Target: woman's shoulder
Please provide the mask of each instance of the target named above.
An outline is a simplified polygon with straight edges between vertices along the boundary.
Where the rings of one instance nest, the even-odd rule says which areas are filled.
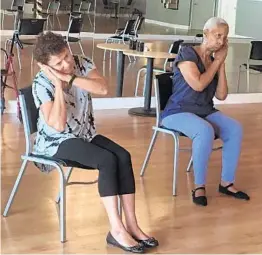
[[[182,55],[180,56],[188,57],[186,56],[195,57],[197,58],[197,53],[193,46],[182,46],[180,52],[178,52]]]
[[[178,63],[181,62],[187,61],[196,63],[197,65],[198,63],[198,59],[196,51],[194,50],[192,46],[182,46],[175,60],[174,66],[177,67]]]

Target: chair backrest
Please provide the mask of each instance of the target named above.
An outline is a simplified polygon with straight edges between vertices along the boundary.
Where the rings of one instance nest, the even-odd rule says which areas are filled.
[[[19,22],[19,35],[37,35],[43,32],[44,28],[44,25],[46,21],[46,19],[25,18],[21,18]]]
[[[176,40],[178,41],[174,41],[172,45],[171,43],[169,50],[169,53],[176,54],[179,52],[180,46],[184,41],[185,40]],[[166,61],[171,62],[172,62],[176,59],[173,58],[170,58]]]
[[[127,1],[126,5],[129,6],[132,4],[133,0],[127,0]]]
[[[169,99],[172,94],[172,79],[173,73],[169,72],[165,73],[164,73],[157,75],[155,75],[154,83],[155,87],[156,108],[156,126],[159,126],[160,124],[160,115],[162,110],[164,110]]]
[[[128,20],[124,29],[123,34],[126,35],[130,35],[134,34],[135,29],[136,21],[135,19],[132,19]]]
[[[108,0],[102,0],[104,5],[104,6],[108,6]]]
[[[250,54],[249,58],[253,60],[262,60],[262,41],[251,41],[251,47]]]
[[[24,125],[27,121],[29,129],[27,129],[29,136],[37,131],[37,121],[39,113],[39,112],[35,105],[33,96],[32,91],[32,86],[29,86],[25,88],[19,90],[19,100],[21,108],[22,115],[25,114],[24,117],[26,117],[25,121],[23,118],[23,120]]]
[[[80,34],[82,30],[83,24],[83,18],[81,17],[72,17],[69,23],[68,32],[68,36],[70,33],[79,34]]]
[[[145,19],[143,16],[139,16],[139,20],[136,28],[136,34],[139,30],[140,31],[142,25]]]
[[[89,13],[91,6],[92,3],[90,1],[86,0],[82,0],[79,7],[79,12],[84,11],[84,12],[88,12]]]
[[[47,9],[47,13],[50,14],[57,14],[59,10],[60,6],[60,1],[58,0],[51,0],[48,5]]]
[[[39,114],[39,112],[35,105],[34,100],[32,93],[32,86],[30,86],[19,90],[19,100],[22,117],[24,129],[26,144],[26,152],[27,156],[32,150],[31,145],[30,135],[36,132],[37,130],[37,122]]]
[[[24,0],[12,0],[11,6],[11,10],[18,9],[18,7],[23,7],[24,5]]]

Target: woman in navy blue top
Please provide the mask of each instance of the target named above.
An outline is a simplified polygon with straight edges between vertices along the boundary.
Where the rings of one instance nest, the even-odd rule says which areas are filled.
[[[205,189],[207,169],[209,159],[212,149],[215,135],[219,137],[223,142],[222,167],[221,183],[219,185],[219,192],[236,198],[249,200],[249,196],[245,193],[237,190],[234,184],[236,171],[240,155],[242,138],[242,127],[240,123],[215,109],[213,101],[214,96],[219,100],[225,100],[228,93],[228,89],[225,68],[225,61],[228,49],[227,37],[229,28],[226,22],[220,18],[213,17],[207,21],[203,30],[204,34],[203,43],[199,46],[189,47],[182,47],[174,63],[173,92],[162,114],[162,125],[169,129],[173,129],[181,132],[192,139],[192,152],[195,183],[195,188],[192,193],[194,203],[205,206],[207,205],[207,199],[205,193]]]

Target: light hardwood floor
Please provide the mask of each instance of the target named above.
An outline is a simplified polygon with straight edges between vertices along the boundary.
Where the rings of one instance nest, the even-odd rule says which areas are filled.
[[[132,156],[137,188],[136,207],[137,214],[141,227],[160,241],[160,246],[150,253],[203,253],[207,254],[216,253],[262,253],[262,202],[261,198],[262,190],[262,104],[251,104],[249,105],[228,105],[218,107],[226,113],[243,123],[244,131],[243,148],[236,181],[237,186],[246,191],[251,197],[251,201],[241,201],[218,194],[217,190],[220,177],[221,161],[221,152],[213,152],[210,162],[207,183],[207,192],[209,205],[205,208],[198,207],[192,203],[191,192],[193,185],[193,174],[185,174],[185,168],[190,154],[181,152],[179,161],[178,184],[178,197],[172,197],[172,168],[173,144],[169,136],[160,135],[144,178],[139,178],[139,172],[152,135],[151,127],[155,119],[128,116],[127,110],[102,111],[96,111],[96,119],[98,131],[119,143],[130,151]],[[120,249],[106,247],[105,238],[109,228],[106,214],[98,196],[97,185],[89,186],[68,186],[67,191],[67,225],[68,241],[62,245],[59,240],[59,233],[57,211],[54,201],[58,189],[58,177],[56,173],[46,175],[41,173],[33,165],[29,165],[8,218],[1,218],[2,228],[1,232],[2,248],[2,253],[47,254],[86,254],[123,253]],[[22,126],[13,115],[4,115],[2,122],[2,190],[1,205],[3,210],[17,175],[21,163],[20,156],[24,151],[24,136]],[[72,176],[72,180],[91,180],[97,177],[97,171],[87,171],[76,169]],[[181,145],[189,145],[188,139],[182,139]]]

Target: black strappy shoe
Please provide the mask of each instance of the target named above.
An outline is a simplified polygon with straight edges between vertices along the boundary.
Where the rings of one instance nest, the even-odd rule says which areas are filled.
[[[233,192],[229,190],[228,189],[228,188],[233,186],[235,184],[231,183],[229,185],[225,186],[225,187],[220,184],[219,185],[219,192],[223,194],[237,198],[237,199],[250,200],[250,197],[245,193],[241,191]]]
[[[196,191],[201,189],[205,190],[205,187],[199,187],[197,188],[193,190],[192,189],[192,194],[193,202],[198,205],[205,206],[207,206],[207,197],[205,196],[200,196],[196,197],[195,194]]]

